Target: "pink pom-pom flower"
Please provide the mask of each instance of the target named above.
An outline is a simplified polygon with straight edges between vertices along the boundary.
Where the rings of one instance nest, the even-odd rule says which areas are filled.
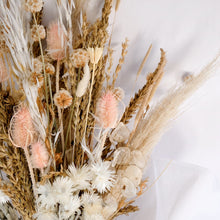
[[[33,137],[35,131],[33,121],[31,117],[31,115],[27,107],[26,106],[22,106],[18,108],[18,109],[14,114],[11,120],[10,125],[9,134],[11,139],[13,143],[16,147],[26,148],[28,146],[32,143]]]
[[[61,25],[58,23],[52,23],[51,25],[50,23],[47,33],[47,44],[48,52],[52,59],[56,60],[60,60],[64,58],[65,57],[65,53],[66,39],[67,39],[63,29]]]
[[[99,123],[100,123],[103,128],[114,128],[116,124],[118,117],[118,102],[114,94],[111,90],[107,90],[99,99],[97,103],[97,106],[96,115],[98,118]]]
[[[31,146],[31,160],[33,168],[43,169],[44,168],[48,165],[49,157],[47,149],[46,150],[45,144],[40,141],[39,141],[35,143]]]

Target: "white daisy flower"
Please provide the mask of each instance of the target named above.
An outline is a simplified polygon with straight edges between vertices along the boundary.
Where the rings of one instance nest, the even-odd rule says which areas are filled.
[[[111,163],[107,161],[103,162],[101,162],[93,164],[92,163],[91,170],[93,174],[92,186],[93,188],[98,190],[98,192],[103,193],[110,189],[113,185],[115,181],[114,176],[115,178],[114,173],[115,173],[110,167]]]
[[[5,192],[4,194],[0,189],[0,204],[5,203],[10,201],[10,199],[6,194],[5,196]]]
[[[37,205],[41,207],[45,207],[47,209],[51,208],[55,206],[57,202],[56,200],[54,191],[52,186],[50,182],[47,182],[47,183],[43,185],[39,185],[36,190],[37,194],[39,195],[36,201]]]
[[[69,166],[67,171],[66,172],[69,177],[70,177],[73,182],[73,187],[75,190],[79,190],[88,189],[90,188],[90,182],[92,179],[91,171],[90,170],[88,166],[84,165],[84,166],[80,168],[76,168],[74,164],[73,164]]]
[[[61,204],[60,209],[60,215],[59,215],[61,219],[67,219],[73,215],[75,215],[75,212],[78,212],[81,205],[81,202],[78,196],[73,196],[68,200],[67,200]]]
[[[57,177],[53,183],[53,188],[56,199],[57,202],[62,203],[71,198],[73,191],[73,184],[70,178],[69,177],[65,177],[61,176],[62,177]]]

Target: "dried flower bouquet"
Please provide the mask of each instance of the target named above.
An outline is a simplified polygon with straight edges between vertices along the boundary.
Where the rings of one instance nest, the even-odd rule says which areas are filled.
[[[0,219],[36,219],[40,220],[71,219],[99,220],[104,219],[113,219],[120,215],[137,211],[138,207],[132,204],[143,193],[148,181],[142,179],[143,171],[148,161],[150,153],[161,136],[170,120],[176,117],[180,106],[210,75],[216,68],[219,62],[217,58],[212,62],[199,74],[188,79],[180,86],[171,90],[167,95],[151,107],[150,102],[163,76],[166,59],[165,51],[161,48],[161,58],[155,71],[147,76],[146,83],[134,96],[121,115],[120,111],[123,107],[122,102],[124,95],[123,89],[115,86],[116,80],[124,62],[127,52],[128,40],[122,44],[121,58],[113,71],[113,51],[111,47],[111,39],[112,33],[109,34],[109,18],[112,8],[112,0],[105,0],[101,15],[94,23],[88,22],[86,12],[87,0],[56,0],[58,16],[48,27],[42,26],[43,0],[0,0],[0,167],[1,171],[0,186]],[[150,46],[136,76],[140,74],[150,52]],[[134,118],[133,129],[129,130],[127,126],[131,119]],[[120,1],[118,0],[113,9],[117,12]]]

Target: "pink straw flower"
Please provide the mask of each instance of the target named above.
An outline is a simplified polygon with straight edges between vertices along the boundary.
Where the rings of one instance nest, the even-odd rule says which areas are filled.
[[[35,168],[42,169],[48,165],[49,157],[48,152],[45,146],[46,145],[39,141],[35,143],[31,146],[31,158],[32,166]]]
[[[8,79],[8,75],[6,66],[2,56],[1,55],[0,53],[0,82],[3,82],[7,80]]]
[[[66,36],[62,27],[59,23],[52,23],[51,25],[50,23],[47,33],[47,45],[48,51],[52,59],[56,60],[60,60],[64,58],[65,56],[65,52],[66,40],[67,40]]]
[[[103,128],[111,128],[115,127],[117,121],[118,115],[118,103],[112,91],[108,90],[101,96],[97,103],[97,107],[96,114],[98,118],[99,122]]]
[[[17,147],[25,148],[31,144],[33,138],[34,130],[33,120],[32,119],[29,111],[27,107],[25,106],[21,106],[14,114],[11,120],[10,125],[9,133],[10,137],[12,140],[13,144]]]

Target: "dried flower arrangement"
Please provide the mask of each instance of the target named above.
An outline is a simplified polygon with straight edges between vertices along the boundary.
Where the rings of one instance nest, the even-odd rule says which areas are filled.
[[[107,29],[109,25],[109,16],[112,10],[112,0],[105,0],[101,16],[93,23],[88,22],[85,10],[87,1],[77,0],[56,0],[59,17],[46,28],[42,24],[43,0],[0,0],[0,7],[0,167],[1,171],[0,186],[0,219],[36,219],[40,220],[71,219],[99,220],[104,219],[114,219],[120,215],[137,211],[138,207],[133,204],[138,197],[144,193],[148,181],[142,179],[143,171],[148,161],[150,153],[161,136],[170,120],[176,117],[180,106],[215,70],[219,62],[218,57],[207,66],[200,74],[186,79],[182,85],[173,89],[154,106],[150,106],[150,102],[163,76],[166,59],[165,51],[161,48],[161,58],[155,71],[147,76],[146,83],[134,96],[121,116],[120,104],[124,96],[124,91],[114,85],[124,62],[127,52],[128,40],[122,44],[121,57],[115,70],[112,71],[112,62],[111,35]],[[150,46],[136,76],[140,74],[150,52]],[[128,129],[127,125],[134,116],[134,122],[132,132]],[[120,1],[117,0],[114,10],[117,12]],[[27,15],[31,15],[31,19],[27,19]]]

